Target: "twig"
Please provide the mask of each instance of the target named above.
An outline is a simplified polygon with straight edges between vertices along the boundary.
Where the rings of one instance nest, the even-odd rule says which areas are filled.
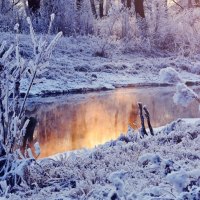
[[[143,112],[143,108],[142,103],[138,103],[139,110],[140,112],[141,126],[142,126],[141,129],[142,137],[144,137],[144,135],[148,135],[146,131],[145,126]]]
[[[13,4],[10,8],[5,11],[5,13],[7,13],[11,10],[13,10],[14,6],[16,6],[19,2],[20,4],[20,0],[19,0]]]
[[[36,76],[37,70],[35,70],[35,71],[32,78],[27,91],[24,99],[23,102],[20,112],[19,117],[20,118],[24,110],[25,104],[28,96],[31,88],[34,80]]]
[[[149,129],[152,136],[154,136],[154,132],[152,127],[151,124],[150,119],[150,115],[148,110],[145,105],[143,108],[145,112],[145,116],[146,116]]]
[[[184,10],[184,8],[178,3],[174,0],[171,1],[173,2]]]
[[[3,132],[3,144],[5,145],[6,141],[6,137],[5,122],[4,117],[3,112],[4,114],[3,107],[1,96],[1,87],[0,89],[0,110],[1,114],[0,118]]]
[[[170,194],[175,198],[177,197],[171,192],[162,188],[162,190]]]
[[[198,97],[195,97],[196,101],[200,104],[200,97],[196,96]]]

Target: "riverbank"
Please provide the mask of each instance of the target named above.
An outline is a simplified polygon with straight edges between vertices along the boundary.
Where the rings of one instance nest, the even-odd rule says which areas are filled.
[[[48,96],[69,93],[79,93],[104,90],[108,90],[123,87],[154,86],[158,86],[167,85],[162,83],[158,74],[161,69],[168,67],[173,67],[179,74],[182,79],[190,85],[200,85],[200,60],[198,55],[191,57],[185,57],[178,54],[161,51],[152,51],[144,52],[127,50],[122,44],[122,41],[118,40],[103,39],[91,36],[78,36],[76,37],[63,37],[57,45],[51,59],[48,67],[43,71],[38,73],[38,77],[31,90],[30,96]],[[20,35],[20,52],[24,58],[32,58],[32,44],[29,35]],[[15,35],[8,33],[1,33],[0,42],[4,40],[12,44],[15,40]],[[21,86],[24,92],[29,82],[25,79]],[[102,50],[103,47],[105,55],[100,56],[98,53]]]
[[[89,200],[96,199],[102,200],[119,199],[137,200],[158,199],[190,199],[199,198],[200,193],[200,185],[199,181],[200,175],[199,167],[200,163],[200,159],[199,155],[200,151],[199,145],[200,139],[200,118],[198,119],[181,119],[155,130],[155,136],[147,136],[141,139],[139,133],[134,132],[130,127],[126,135],[122,135],[116,140],[110,141],[91,150],[84,149],[84,150],[61,154],[48,158],[39,161],[39,165],[34,165],[30,167],[29,176],[25,178],[32,184],[32,190],[22,187],[14,194],[8,194],[8,199],[16,200],[21,199],[55,199],[85,199]]]

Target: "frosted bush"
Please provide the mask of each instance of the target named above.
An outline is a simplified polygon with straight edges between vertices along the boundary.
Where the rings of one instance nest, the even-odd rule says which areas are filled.
[[[189,197],[198,197],[200,172],[198,168],[200,162],[198,154],[200,137],[198,137],[200,129],[199,123],[187,122],[182,119],[182,123],[174,122],[173,128],[170,129],[168,134],[172,139],[178,134],[182,135],[183,141],[187,141],[187,147],[184,142],[177,144],[174,142],[169,142],[170,137],[166,138],[166,133],[163,129],[155,131],[155,137],[148,137],[138,140],[137,143],[133,142],[125,143],[119,146],[115,146],[106,144],[97,146],[93,149],[64,153],[66,156],[61,159],[53,157],[40,160],[39,165],[35,166],[30,166],[29,175],[29,180],[32,184],[33,190],[26,190],[16,194],[14,197],[19,195],[23,199],[27,198],[27,193],[31,195],[28,198],[35,199],[56,199],[57,197],[65,199],[77,199],[81,198],[90,200],[103,199],[107,200],[114,199],[126,199],[131,200],[135,199],[139,200],[148,199],[177,199],[184,196]],[[149,162],[145,168],[136,161]],[[168,141],[160,146],[159,141],[164,138]],[[197,136],[190,140],[189,137],[192,134],[196,134]],[[149,144],[144,148],[143,143]],[[3,187],[5,192],[6,186]]]
[[[168,179],[169,183],[173,184],[178,192],[180,192],[184,191],[186,187],[189,183],[188,176],[187,172],[185,170],[181,170],[177,172],[173,172],[167,176],[167,181]]]
[[[143,155],[139,157],[138,161],[140,166],[142,166],[144,168],[148,168],[149,172],[154,173],[158,173],[159,171],[162,160],[159,155],[158,155],[151,153],[146,153],[148,154],[143,154]]]
[[[38,26],[42,26],[48,27],[48,26],[50,19],[49,17],[51,13],[56,13],[53,29],[54,32],[62,31],[66,36],[81,34],[88,34],[93,32],[94,18],[94,17],[91,10],[90,1],[86,0],[82,1],[80,9],[77,9],[76,5],[76,1],[72,0],[41,0],[41,5],[40,12],[41,16],[39,20],[40,20],[41,24]]]
[[[199,74],[200,76],[200,63],[198,62],[196,63],[194,63],[196,64],[192,67],[191,72],[197,74]]]
[[[192,192],[193,189],[194,191],[194,188],[200,187],[200,181],[199,183],[200,174],[200,170],[196,169],[197,170],[186,171],[182,169],[176,172],[173,172],[167,176],[167,180],[173,185],[174,185],[177,191],[183,194],[185,194],[181,192]]]
[[[149,163],[157,165],[160,165],[161,161],[161,160],[160,156],[155,154],[154,154],[149,153],[145,154],[141,156],[140,156],[138,160],[141,165],[142,163],[142,166],[148,165]]]
[[[14,25],[17,23],[17,17],[20,21],[21,17],[18,12],[18,8],[15,6],[12,5],[16,2],[8,0],[1,0],[0,7],[0,22],[1,26],[0,27],[0,31],[9,31],[13,30]]]
[[[199,20],[200,16],[198,9],[183,10],[177,13],[173,7],[166,8],[165,1],[151,1],[143,5],[145,8],[145,14],[146,18],[143,24],[147,25],[141,25],[140,20],[136,18],[133,14],[133,10],[125,10],[120,3],[118,6],[113,4],[110,9],[108,15],[105,19],[96,21],[97,25],[102,27],[105,25],[109,24],[110,28],[110,35],[114,35],[124,41],[123,46],[124,50],[145,51],[150,51],[161,50],[168,51],[186,56],[191,56],[199,51],[200,41],[200,36],[196,30],[198,30],[200,26]]]
[[[177,83],[182,81],[177,71],[175,70],[171,67],[166,67],[168,68],[161,69],[159,73],[160,78],[162,82],[173,83]]]
[[[193,187],[187,192],[183,192],[176,198],[179,200],[184,200],[186,199],[191,200],[195,200],[200,199],[200,187]]]
[[[196,99],[198,99],[198,95],[192,90],[183,83],[178,83],[176,87],[176,92],[173,97],[174,102],[178,105],[179,104],[185,107],[187,107],[190,103]]]
[[[127,173],[127,171],[123,170],[119,170],[121,171],[116,171],[110,174],[109,179],[110,181],[114,183],[115,181],[115,179],[123,179],[124,177]]]
[[[77,8],[76,1],[72,0],[41,0],[40,8],[37,12],[37,14],[32,14],[31,16],[34,26],[40,32],[44,33],[48,28],[51,12],[56,13],[54,27],[54,32],[63,31],[65,35],[90,34],[98,35],[102,37],[106,35],[112,38],[118,39],[122,39],[122,47],[124,51],[147,51],[158,52],[157,50],[168,51],[186,56],[192,55],[199,52],[200,42],[200,35],[197,30],[200,28],[200,14],[198,9],[185,9],[177,11],[179,6],[166,7],[166,1],[151,1],[144,3],[145,15],[144,23],[141,23],[134,13],[134,2],[131,9],[127,9],[120,3],[115,3],[112,1],[106,1],[106,16],[100,19],[99,18],[95,19],[91,9],[91,1],[87,0],[83,0],[81,8]],[[30,12],[23,2],[19,3],[12,8],[12,1],[6,0],[4,12],[0,13],[0,21],[1,27],[4,31],[11,30],[17,18],[20,25],[20,29],[24,32],[24,29],[28,30],[25,20],[26,15]],[[96,11],[98,14],[98,1],[95,1],[96,5]],[[10,12],[5,13],[6,9]],[[13,1],[14,3],[18,1]]]
[[[25,172],[30,164],[35,160],[31,148],[26,148],[24,152],[23,145],[27,126],[29,123],[24,113],[27,99],[34,81],[38,73],[42,73],[44,69],[48,64],[52,51],[62,34],[62,31],[56,35],[52,41],[47,41],[47,37],[37,37],[34,31],[31,19],[27,18],[30,29],[30,34],[33,45],[33,54],[32,58],[25,59],[20,55],[19,34],[19,25],[17,24],[14,28],[16,32],[16,40],[15,45],[7,46],[5,41],[0,46],[0,175],[0,181],[6,180],[9,186],[9,192],[14,187],[22,182],[25,183],[27,178]],[[23,80],[27,78],[27,76],[29,81],[25,93],[25,97],[20,100],[21,96],[20,86]],[[40,152],[39,144],[35,143],[36,155],[38,156]],[[23,148],[24,153],[21,152]]]
[[[78,17],[77,16],[78,21],[77,22],[79,30],[77,31],[81,34],[93,34],[94,30],[94,18],[91,8],[90,1],[86,0],[83,0],[81,8],[79,12],[77,13]]]
[[[159,73],[160,79],[164,82],[171,83],[175,83],[177,84],[176,88],[176,92],[173,97],[173,101],[178,105],[181,105],[187,107],[191,102],[195,100],[196,101],[200,104],[200,98],[195,92],[186,85],[180,77],[177,71],[170,67],[162,69],[161,69]],[[199,111],[200,109],[200,105],[199,106]]]

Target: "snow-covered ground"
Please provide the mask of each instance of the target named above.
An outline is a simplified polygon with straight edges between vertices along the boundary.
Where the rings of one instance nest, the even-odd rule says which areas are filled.
[[[37,166],[33,165],[26,175],[28,178],[28,182],[32,184],[32,190],[25,187],[18,188],[15,194],[8,194],[7,198],[12,200],[23,199],[63,199],[67,200],[76,199],[99,200],[146,200],[150,199],[169,200],[178,199],[182,200],[187,199],[192,200],[196,200],[200,199],[200,172],[199,168],[200,162],[200,149],[199,145],[200,141],[200,119],[187,119],[183,120],[178,120],[163,127],[155,130],[155,136],[148,136],[142,139],[139,134],[130,128],[126,135],[122,135],[116,141],[110,141],[91,150],[84,150],[57,155],[51,158],[40,160]]]
[[[31,93],[33,95],[46,95],[58,93],[91,91],[95,90],[112,89],[125,86],[158,85],[162,83],[158,75],[160,70],[167,67],[172,67],[178,71],[182,79],[189,82],[189,84],[197,82],[200,83],[200,60],[197,56],[193,58],[183,57],[167,53],[149,52],[128,52],[121,41],[111,41],[108,39],[100,39],[95,37],[83,36],[64,38],[62,38],[55,49],[51,60],[50,65],[47,69],[47,71],[38,76],[37,84],[32,88]],[[30,36],[25,35],[21,35],[20,38],[21,54],[25,57],[31,57],[32,53],[32,46]],[[5,33],[1,33],[0,41],[5,40],[14,42],[15,38],[14,34]],[[102,50],[104,48],[104,57],[99,56]],[[28,85],[25,81],[24,86]]]
[[[156,135],[146,137],[141,139],[139,135],[130,128],[126,136],[121,136],[118,140],[108,142],[91,150],[83,150],[59,155],[52,158],[41,159],[38,164],[34,164],[24,172],[29,185],[31,185],[31,190],[27,185],[22,183],[20,187],[15,190],[15,193],[4,195],[9,199],[68,199],[109,200],[158,199],[200,199],[200,159],[199,155],[200,151],[199,145],[200,139],[200,119],[196,120],[179,120],[168,125],[156,131]],[[79,37],[62,38],[56,48],[51,60],[50,65],[47,70],[38,76],[37,83],[34,84],[30,94],[34,95],[48,95],[56,93],[77,92],[108,89],[127,86],[156,85],[163,84],[159,77],[159,71],[164,68],[171,67],[178,71],[180,78],[190,85],[196,84],[200,85],[200,60],[197,55],[192,58],[176,56],[168,53],[134,52],[127,52],[120,41],[111,42],[108,40],[100,40],[94,37],[83,36]],[[25,57],[32,57],[30,36],[20,35],[21,54]],[[1,33],[0,41],[5,40],[14,42],[15,38],[13,34]],[[99,56],[104,48],[103,57]],[[28,86],[24,80],[23,87]],[[1,185],[2,190],[7,189]]]

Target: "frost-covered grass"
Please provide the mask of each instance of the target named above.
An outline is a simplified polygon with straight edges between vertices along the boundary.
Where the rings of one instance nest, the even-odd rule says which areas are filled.
[[[49,67],[38,77],[37,84],[34,85],[31,91],[32,94],[44,94],[66,91],[95,89],[96,90],[104,88],[111,89],[121,86],[140,83],[145,84],[161,83],[159,76],[159,71],[164,68],[168,67],[172,67],[178,72],[180,77],[185,81],[198,82],[200,79],[200,75],[199,71],[200,61],[198,56],[190,57],[183,57],[173,54],[168,54],[161,52],[141,52],[137,51],[133,52],[124,52],[122,41],[106,40],[97,37],[89,36],[79,36],[75,37],[63,37],[55,49]],[[26,57],[32,57],[32,44],[30,41],[30,36],[24,35],[20,35],[20,40],[21,54]],[[13,43],[15,39],[14,35],[7,33],[1,33],[0,42],[6,40]],[[105,52],[105,57],[98,56],[98,52],[101,52],[103,47]],[[25,80],[24,84],[26,87],[27,83]]]
[[[117,140],[108,142],[91,150],[83,150],[75,152],[71,152],[40,160],[38,166],[32,166],[27,173],[28,182],[31,186],[32,190],[25,187],[17,188],[16,193],[7,195],[8,199],[85,199],[94,200],[121,199],[126,199],[131,200],[136,199],[140,200],[155,199],[199,199],[200,195],[200,173],[199,169],[200,161],[200,149],[199,145],[200,141],[200,119],[194,120],[178,120],[161,128],[156,130],[156,136],[148,136],[142,139],[140,138],[139,134],[134,132],[130,127],[126,135],[120,136]]]
[[[25,169],[34,159],[31,149],[27,147],[27,143],[26,139],[27,131],[29,135],[28,127],[30,123],[29,119],[25,117],[25,107],[26,101],[38,71],[41,72],[48,63],[49,58],[56,43],[62,35],[62,32],[58,33],[54,39],[48,43],[44,38],[36,38],[30,17],[26,19],[30,27],[30,34],[33,45],[33,58],[27,59],[20,55],[19,34],[19,23],[14,28],[16,32],[16,36],[15,45],[8,44],[4,40],[0,46],[0,184],[0,195],[13,191],[13,186],[20,185]],[[20,104],[20,93],[21,95],[20,86],[24,77],[29,78],[29,81],[25,95]],[[37,157],[40,153],[40,148],[38,142],[35,145]],[[52,17],[52,23],[54,14]]]

